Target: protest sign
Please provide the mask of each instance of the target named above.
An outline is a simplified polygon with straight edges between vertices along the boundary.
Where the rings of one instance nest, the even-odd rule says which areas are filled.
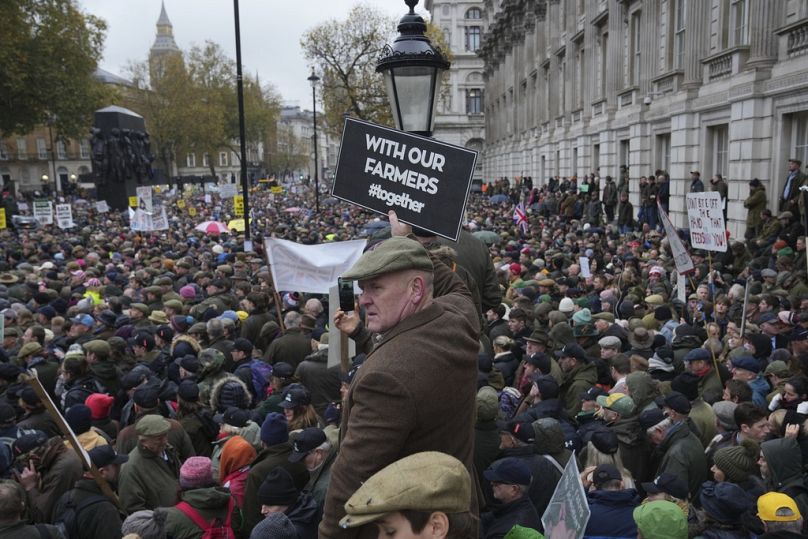
[[[212,202],[212,196],[209,194],[205,194],[204,197],[204,202],[207,204],[211,204]]]
[[[582,539],[590,516],[590,511],[585,491],[578,470],[574,452],[564,469],[562,476],[541,519],[544,529],[545,537],[556,539]]]
[[[8,228],[7,227],[7,225],[5,208],[0,208],[0,230]]]
[[[694,249],[702,249],[710,251],[727,252],[727,239],[723,213],[723,202],[720,195],[716,190],[710,192],[688,193],[686,197],[691,244]]]
[[[274,194],[282,194],[283,192],[283,187],[281,186],[274,186],[270,188],[271,193]]]
[[[682,241],[678,234],[677,230],[662,206],[658,202],[658,212],[666,234],[673,256],[674,261],[677,271],[681,274],[686,274],[694,270],[694,266],[691,258],[684,246]]]
[[[197,215],[197,211],[195,207],[190,207],[189,206],[188,211],[189,216],[194,217]]]
[[[71,228],[75,226],[73,219],[72,212],[72,208],[70,204],[57,204],[55,208],[56,212],[56,223],[58,227],[62,229]]]
[[[234,214],[237,216],[244,216],[244,199],[243,195],[237,195],[233,197]]]
[[[222,184],[219,188],[220,197],[224,199],[225,198],[234,198],[237,194],[237,188],[236,184],[230,183]]]
[[[136,196],[132,196],[128,197],[128,203],[129,207],[134,208],[138,207],[138,197]]]
[[[307,293],[326,294],[336,283],[339,276],[350,268],[360,257],[366,244],[366,240],[359,240],[310,245],[304,245],[289,241],[273,238],[266,238],[265,246],[275,287],[277,291],[297,291]]]
[[[469,192],[477,154],[471,150],[350,118],[346,118],[332,195],[339,198],[385,215],[394,209],[401,221],[456,241]]]
[[[179,199],[176,204],[179,209],[184,209],[186,206],[186,201],[183,199]]]
[[[137,198],[137,207],[138,209],[150,214],[154,212],[153,208],[152,187],[150,186],[145,186],[136,188]]]
[[[590,266],[590,262],[588,257],[579,257],[580,272],[581,276],[588,279],[588,278],[592,277]]]
[[[677,297],[683,304],[687,302],[686,277],[683,273],[677,273]]]
[[[33,217],[42,225],[48,225],[53,224],[53,210],[51,201],[47,200],[35,200],[33,203]]]
[[[104,200],[100,200],[96,202],[95,206],[98,213],[105,213],[109,212],[109,208],[107,202]]]
[[[24,212],[29,210],[29,207],[27,203],[25,202],[19,202],[17,206],[18,206],[19,211]]]

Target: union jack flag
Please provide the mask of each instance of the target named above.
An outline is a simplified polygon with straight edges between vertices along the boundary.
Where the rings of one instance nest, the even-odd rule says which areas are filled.
[[[513,218],[515,224],[521,228],[522,232],[526,234],[528,231],[528,220],[523,203],[520,202],[514,209]]]

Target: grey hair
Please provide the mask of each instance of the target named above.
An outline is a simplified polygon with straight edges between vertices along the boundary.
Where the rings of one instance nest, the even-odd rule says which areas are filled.
[[[221,319],[213,318],[208,321],[206,326],[206,330],[209,337],[214,338],[222,336],[224,333],[224,327]]]
[[[301,314],[295,311],[289,311],[284,318],[284,323],[287,329],[300,327],[302,316]]]

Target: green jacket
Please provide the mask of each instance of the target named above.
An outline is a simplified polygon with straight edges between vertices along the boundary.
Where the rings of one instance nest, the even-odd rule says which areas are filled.
[[[663,456],[656,476],[662,473],[669,473],[682,478],[688,485],[691,498],[697,495],[703,482],[708,479],[708,466],[703,447],[699,439],[689,428],[686,422],[680,422],[672,427],[668,432],[665,438],[657,448],[658,453]]]
[[[697,400],[693,401],[689,417],[699,430],[699,438],[704,448],[708,446],[711,441],[718,433],[716,426],[716,417],[711,406],[706,403],[702,398],[698,398]]]
[[[594,364],[590,363],[586,363],[577,367],[566,374],[565,379],[560,388],[560,392],[564,406],[569,417],[575,417],[581,409],[581,403],[580,393],[587,391],[597,383],[597,370]]]
[[[222,487],[210,487],[185,491],[180,494],[181,501],[188,503],[195,510],[207,521],[219,519],[223,524],[226,520],[228,507],[231,497],[229,491]],[[169,537],[176,539],[200,539],[204,531],[175,506],[166,510],[166,531]],[[239,518],[238,511],[235,507],[231,518],[231,528],[235,529]]]
[[[119,492],[121,504],[125,511],[130,514],[136,511],[161,507],[171,507],[175,505],[179,488],[178,478],[180,463],[176,456],[174,449],[170,446],[166,449],[166,459],[152,453],[139,445],[130,453],[128,462],[123,465],[120,473],[119,486]]]
[[[765,189],[763,186],[756,188],[751,188],[749,197],[744,202],[744,206],[747,210],[747,217],[746,221],[747,227],[758,227],[761,221],[760,214],[766,208],[767,204]]]

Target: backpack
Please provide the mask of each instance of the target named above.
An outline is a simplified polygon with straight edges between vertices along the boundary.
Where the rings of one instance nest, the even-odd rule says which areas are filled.
[[[194,414],[200,422],[202,431],[206,438],[211,441],[215,440],[219,433],[220,429],[219,425],[214,420],[211,413],[207,409],[202,409],[194,413]]]
[[[234,506],[233,498],[231,497],[228,502],[227,515],[223,524],[217,517],[208,523],[191,505],[184,501],[177,504],[175,507],[191,520],[196,526],[200,528],[203,532],[201,539],[235,539],[235,535],[231,526],[231,519]]]
[[[256,359],[252,359],[249,364],[252,378],[252,384],[256,397],[256,401],[262,401],[267,395],[267,391],[269,387],[273,369],[271,365],[261,360]]]
[[[74,500],[75,492],[71,492],[67,495],[67,499],[62,512],[57,518],[54,524],[62,532],[66,539],[76,539],[80,538],[79,531],[78,516],[82,511],[88,507],[107,500],[106,496],[96,495],[90,496],[77,505]]]

